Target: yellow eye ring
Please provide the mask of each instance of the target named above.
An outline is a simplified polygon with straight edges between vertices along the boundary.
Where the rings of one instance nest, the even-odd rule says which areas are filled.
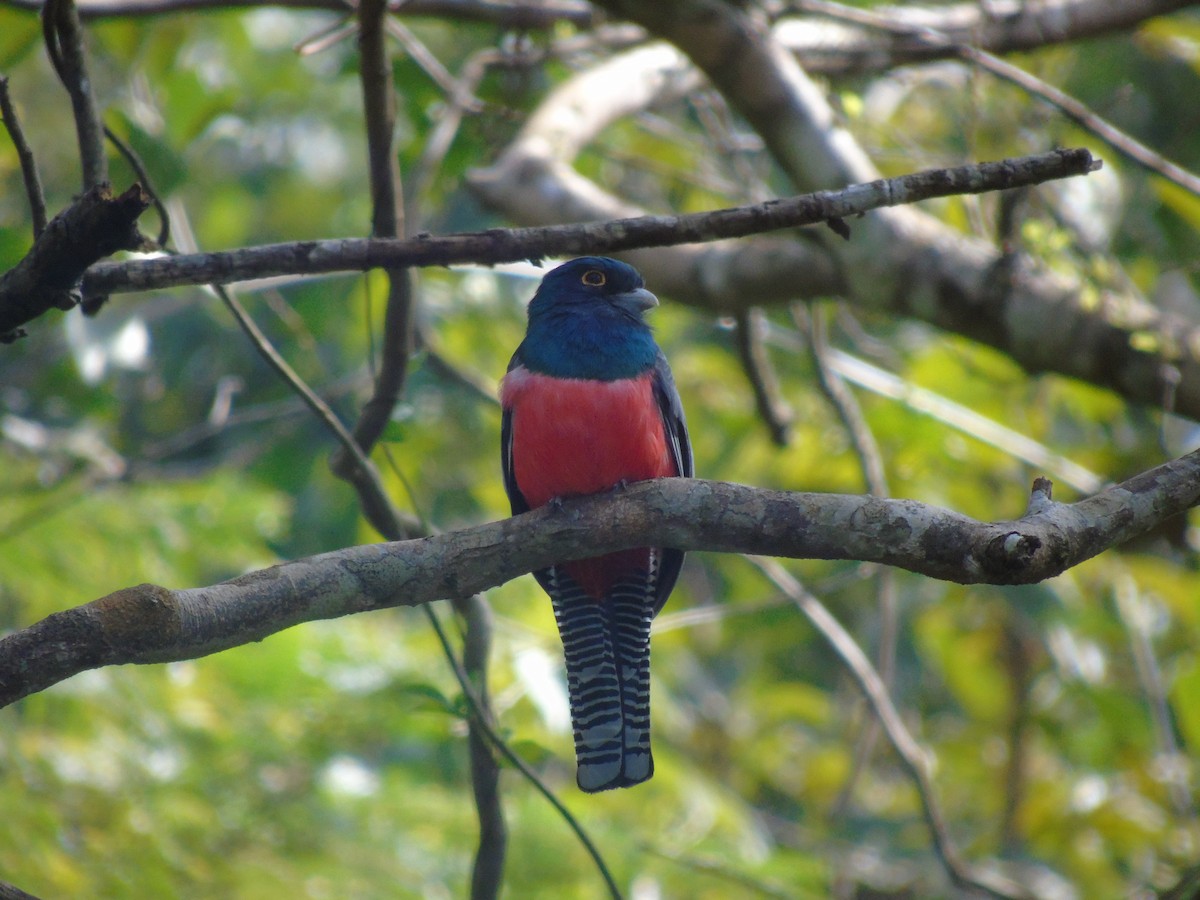
[[[597,269],[589,269],[582,275],[581,280],[583,284],[594,287],[599,287],[605,285],[606,281],[606,277],[604,273]]]

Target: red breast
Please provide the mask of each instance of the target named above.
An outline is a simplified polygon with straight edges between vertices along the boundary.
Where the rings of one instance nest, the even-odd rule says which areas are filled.
[[[531,508],[542,506],[551,499],[597,493],[611,489],[619,483],[679,475],[668,447],[661,415],[654,395],[650,373],[631,379],[604,381],[553,378],[518,367],[505,375],[499,395],[504,408],[512,411],[512,457],[516,483]],[[646,568],[648,551],[640,549],[567,564],[567,571],[589,594],[602,598],[615,579],[634,568]]]

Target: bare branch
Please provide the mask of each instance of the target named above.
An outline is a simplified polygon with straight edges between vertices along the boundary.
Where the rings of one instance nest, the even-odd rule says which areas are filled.
[[[893,33],[907,34],[928,44],[948,48],[952,54],[968,61],[1046,102],[1126,158],[1194,194],[1200,194],[1200,177],[1169,160],[1111,124],[1075,98],[1020,68],[966,43],[955,42],[945,34],[930,28],[899,24],[887,15],[871,10],[860,10],[827,0],[800,0],[798,5],[806,10]]]
[[[491,607],[481,595],[474,595],[461,605],[460,613],[465,624],[462,669],[475,689],[477,703],[468,733],[469,755],[475,803],[479,820],[480,835],[472,873],[471,900],[484,900],[498,896],[502,883],[508,836],[499,793],[499,763],[486,736],[479,725],[479,719],[485,718],[493,725],[487,681],[487,666],[490,654],[493,617]]]
[[[764,317],[762,311],[754,308],[738,312],[736,319],[735,340],[742,366],[750,383],[759,415],[767,425],[772,440],[777,446],[784,447],[789,443],[793,414],[781,395],[778,378],[763,343]]]
[[[300,376],[280,354],[230,291],[222,285],[213,285],[214,289],[264,360],[301,399],[314,415],[333,435],[347,459],[345,478],[358,490],[364,513],[382,535],[395,539],[414,533],[417,529],[416,522],[402,519],[389,501],[377,468],[360,448],[357,442],[330,407]]]
[[[35,896],[26,892],[7,882],[0,881],[0,900],[39,900]]]
[[[877,441],[853,393],[831,363],[824,309],[820,304],[807,308],[796,305],[792,308],[793,320],[806,334],[820,389],[837,414],[849,436],[863,474],[867,492],[876,497],[888,497],[889,491],[882,455]],[[877,670],[885,688],[890,690],[893,681],[899,625],[899,605],[896,572],[889,567],[878,572],[878,627]],[[851,768],[833,808],[833,815],[840,817],[851,800],[859,777],[870,760],[879,734],[879,723],[869,718],[857,742]]]
[[[9,91],[9,79],[0,75],[0,114],[11,139],[19,160],[31,214],[34,241],[38,238],[46,226],[47,218],[44,194],[35,158],[29,145],[26,140]]]
[[[393,146],[394,118],[394,93],[390,60],[386,51],[385,2],[375,0],[360,6],[360,72],[363,94],[372,203],[372,236],[392,240],[403,233],[399,169]],[[388,291],[380,365],[372,395],[363,407],[353,432],[355,442],[363,453],[369,454],[385,429],[397,401],[404,389],[413,336],[412,314],[413,298],[411,274],[405,267],[387,267]],[[368,495],[360,492],[360,500],[369,519],[382,534],[390,534],[384,521],[395,519],[394,515],[378,518],[384,512],[372,498],[378,496],[373,487]],[[343,448],[331,457],[331,468],[340,478],[351,478],[355,468],[353,457]]]
[[[875,7],[870,12],[888,19],[896,27],[886,32],[803,17],[779,23],[780,38],[798,55],[807,71],[824,74],[876,72],[904,64],[953,57],[953,47],[922,41],[916,33],[927,29],[943,33],[952,44],[972,46],[996,54],[1024,51],[1129,30],[1148,19],[1197,5],[1195,0],[1042,0],[1034,4],[1019,0],[992,0],[944,5],[915,4]],[[790,9],[821,14],[820,0],[791,0]]]
[[[577,819],[552,792],[537,774],[508,744],[494,729],[483,711],[484,707],[463,665],[459,663],[433,610],[427,607],[428,616],[468,704],[472,710],[473,720],[478,726],[478,733],[486,737],[493,747],[511,763],[550,804],[573,831],[597,867],[611,898],[621,900],[621,894],[611,872],[599,851]]]
[[[54,68],[70,97],[75,121],[79,147],[84,191],[108,182],[108,167],[101,119],[87,72],[82,27],[74,0],[47,0],[43,9],[43,30],[47,51]]]
[[[1017,615],[1007,615],[1003,625],[1003,663],[1011,687],[1010,718],[1006,729],[1007,757],[1004,769],[1004,802],[1000,817],[998,835],[1001,853],[1017,855],[1021,851],[1018,814],[1029,790],[1030,727],[1032,720],[1032,689],[1035,673],[1032,647],[1037,647],[1041,637],[1028,635],[1024,626]]]
[[[982,892],[998,898],[1027,898],[1032,896],[1023,886],[976,870],[962,859],[952,839],[943,813],[935,795],[927,755],[904,725],[883,681],[859,646],[824,605],[774,560],[750,560],[795,604],[840,658],[869,704],[917,790],[938,858],[956,887]]]
[[[1002,190],[1095,171],[1098,162],[1086,151],[1073,149],[952,168],[939,169],[757,204],[694,214],[633,217],[602,222],[536,228],[498,229],[438,237],[427,235],[401,240],[344,239],[294,242],[95,266],[84,279],[84,293],[115,293],[244,280],[281,275],[360,271],[378,267],[449,265],[463,263],[491,264],[567,254],[614,252],[631,248],[664,246],[737,237],[825,222],[829,218],[853,218],[870,210],[956,194]]]
[[[82,606],[59,612],[0,641],[0,705],[5,705],[86,669],[115,664],[162,662],[194,658],[253,641],[302,622],[371,610],[467,596],[554,563],[645,545],[799,558],[861,560],[893,565],[936,578],[963,583],[1021,584],[1042,581],[1133,537],[1200,502],[1200,450],[1070,505],[1051,502],[1039,480],[1028,512],[1018,520],[985,523],[920,502],[849,495],[780,492],[727,483],[668,478],[637,484],[617,493],[580,498],[493,523],[416,540],[353,547],[278,565],[209,587],[175,590],[150,584],[127,588]]]
[[[362,89],[368,148],[368,164],[372,197],[372,235],[378,237],[396,237],[404,230],[398,217],[400,213],[398,164],[393,151],[393,132],[395,124],[395,105],[391,63],[386,47],[386,0],[364,0],[359,9],[360,80]]]
[[[425,141],[419,159],[410,169],[406,181],[405,220],[410,231],[419,230],[424,217],[423,208],[428,190],[442,165],[466,114],[475,110],[479,101],[474,95],[490,66],[513,58],[511,54],[492,48],[485,48],[474,53],[466,60],[458,78],[453,78],[445,106]]]
[[[1017,0],[991,0],[985,5],[973,2],[945,5],[916,5],[875,8],[904,27],[933,29],[946,34],[957,43],[969,43],[994,53],[1021,51],[1127,30],[1150,18],[1196,5],[1196,0],[1045,0],[1034,5]],[[889,34],[803,19],[782,22],[787,41],[809,71],[824,74],[877,71],[905,63],[944,58],[949,52],[901,33]],[[455,20],[488,22],[510,30],[542,30],[566,21],[582,29],[597,25],[596,10],[581,0],[539,0],[535,2],[499,2],[492,0],[394,0],[389,4],[392,14],[408,18],[435,17]],[[79,15],[85,20],[120,17],[136,17],[196,11],[262,7],[262,0],[79,0]],[[272,5],[294,9],[325,9],[344,13],[345,0],[274,0]],[[4,0],[4,5],[35,12],[42,7],[41,0]]]
[[[154,186],[153,181],[142,160],[132,147],[106,126],[103,129],[104,136],[110,141],[132,169],[146,192],[160,219],[159,233],[153,243],[160,249],[166,249],[171,238],[171,223],[166,204]]]
[[[498,789],[499,767],[487,740],[492,731],[486,678],[491,629],[490,609],[485,599],[477,594],[456,605],[465,623],[464,672],[460,672],[452,650],[432,609],[425,608],[455,674],[469,678],[474,690],[468,736],[471,774],[480,832],[471,881],[471,898],[485,900],[498,896],[502,884],[507,842],[507,833]],[[387,0],[364,0],[359,7],[360,82],[362,87],[372,205],[372,237],[397,238],[405,232],[400,173],[393,142],[395,123],[395,88],[385,39],[389,29],[428,72],[445,72],[434,56],[400,24],[387,22]],[[411,272],[406,268],[387,268],[388,291],[380,365],[372,394],[360,413],[353,435],[353,446],[343,445],[330,459],[334,473],[354,483],[354,459],[370,452],[380,438],[405,387],[408,362],[414,336],[413,315],[415,301]],[[369,520],[385,535],[398,538],[392,529],[398,517],[379,484],[360,487],[360,502]]]
[[[1197,811],[1193,801],[1189,775],[1190,762],[1176,735],[1173,715],[1168,697],[1169,687],[1156,656],[1152,638],[1152,612],[1147,609],[1147,600],[1141,596],[1137,583],[1131,575],[1124,573],[1113,586],[1118,614],[1130,640],[1135,669],[1144,693],[1155,735],[1157,761],[1164,770],[1163,780],[1176,815],[1195,823]]]
[[[569,22],[579,27],[589,27],[595,23],[595,12],[582,0],[538,0],[534,2],[504,2],[500,0],[389,0],[390,12],[408,17],[432,17],[492,23],[502,28],[521,30],[550,28],[560,22]],[[83,0],[78,4],[80,16],[84,19],[149,16],[182,12],[264,7],[264,0]],[[346,12],[346,0],[272,0],[270,5],[296,9],[326,9],[338,12]],[[34,11],[41,9],[42,0],[5,0],[4,5]]]

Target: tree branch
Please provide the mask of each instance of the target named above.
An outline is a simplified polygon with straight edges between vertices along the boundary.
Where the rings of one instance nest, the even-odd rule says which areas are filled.
[[[258,246],[226,251],[103,264],[90,268],[84,280],[84,294],[140,291],[286,275],[360,271],[378,267],[447,265],[465,263],[493,264],[568,254],[614,252],[636,247],[654,247],[715,240],[823,223],[832,218],[853,218],[870,210],[958,194],[1003,190],[1092,172],[1099,164],[1086,150],[1073,149],[951,168],[937,169],[857,185],[750,205],[693,214],[633,217],[581,224],[469,232],[438,237],[425,234],[402,240],[346,239],[306,241]]]
[[[31,149],[26,140],[14,105],[9,92],[9,78],[0,75],[0,113],[18,157],[30,209],[34,241],[38,238],[46,226],[46,210],[44,194],[35,158]]]
[[[485,737],[493,748],[526,778],[536,791],[541,794],[560,816],[577,837],[595,864],[613,900],[621,900],[621,893],[608,866],[596,846],[578,820],[561,802],[534,771],[493,728],[485,711],[485,706],[475,689],[463,663],[458,662],[433,609],[426,607],[427,614],[472,713],[474,723],[478,725],[478,730],[473,733],[474,737]],[[472,883],[472,900],[476,897],[476,877],[473,872]],[[464,642],[469,644],[471,639],[467,637]]]
[[[150,206],[150,198],[136,183],[119,197],[114,198],[107,184],[91,189],[51,220],[38,237],[28,254],[13,268],[0,277],[0,340],[9,340],[20,334],[18,327],[40,316],[51,308],[70,309],[81,301],[79,283],[88,265],[119,250],[144,249],[144,238],[137,229],[137,218]]]
[[[781,393],[778,377],[770,360],[763,338],[766,322],[761,310],[753,308],[737,313],[734,338],[742,366],[751,386],[759,416],[766,424],[772,440],[779,448],[789,445],[794,415]]]
[[[490,654],[493,620],[492,608],[483,597],[477,594],[465,601],[462,618],[464,622],[462,671],[474,688],[477,702],[469,725],[468,743],[473,792],[479,823],[480,835],[473,866],[470,895],[473,900],[489,900],[498,896],[502,885],[508,838],[499,791],[500,765],[479,720],[486,719],[488,725],[494,725],[487,680],[487,667]],[[446,646],[447,657],[453,659],[452,649]]]
[[[496,0],[390,0],[389,9],[392,13],[409,17],[433,17],[490,23],[505,29],[521,30],[550,28],[565,20],[581,28],[591,26],[596,20],[595,12],[582,0],[538,0],[534,2],[500,2]],[[80,16],[84,19],[149,16],[183,12],[245,8],[282,7],[296,9],[326,9],[342,13],[348,8],[345,0],[181,0],[83,0],[78,4]],[[33,11],[41,8],[43,0],[4,0],[3,5]]]
[[[1051,105],[1068,118],[1104,142],[1111,148],[1136,164],[1167,179],[1194,194],[1200,194],[1200,177],[1163,156],[1113,125],[1077,99],[1020,68],[966,43],[956,42],[943,33],[926,27],[900,24],[889,16],[868,10],[861,10],[828,0],[798,0],[799,5],[807,11],[845,20],[891,33],[903,33],[928,44],[948,47],[953,55],[972,63]]]
[[[1196,5],[1196,0],[1043,0],[1035,5],[1017,0],[991,0],[985,5],[974,2],[947,5],[876,7],[875,11],[910,29],[926,28],[941,31],[957,43],[967,43],[994,53],[1016,52],[1128,30],[1143,21]],[[806,69],[819,74],[842,74],[878,71],[898,65],[947,57],[949,51],[912,38],[911,33],[883,35],[863,29],[798,18],[780,23],[787,31],[787,43],[799,54]],[[566,21],[582,29],[596,26],[598,18],[594,9],[580,0],[538,0],[534,2],[498,2],[490,0],[392,0],[391,13],[405,18],[430,17],[494,23],[499,28],[518,30],[545,29]],[[264,7],[264,0],[80,0],[77,5],[81,19],[126,18],[199,11]],[[269,5],[294,9],[324,9],[345,13],[345,0],[274,0]],[[41,8],[42,0],[4,0],[0,4],[33,12]]]
[[[935,793],[928,755],[905,726],[884,682],[863,651],[828,609],[776,561],[751,558],[751,562],[794,603],[840,658],[866,700],[917,790],[925,820],[931,834],[938,859],[956,887],[1000,898],[1031,898],[1030,892],[1024,886],[1005,878],[978,870],[963,859],[952,838],[943,811]]]
[[[372,237],[392,240],[403,234],[402,206],[399,187],[400,175],[393,143],[395,116],[391,61],[386,51],[386,4],[381,0],[371,0],[360,5],[360,70],[368,148],[368,163],[372,201]],[[388,288],[380,364],[372,395],[364,405],[353,430],[354,439],[364,454],[370,454],[383,432],[404,389],[413,331],[413,295],[411,275],[405,267],[390,267],[386,269]],[[330,465],[335,474],[357,485],[364,510],[377,529],[385,534],[379,515],[372,515],[371,497],[354,478],[355,461],[344,447],[332,454]]]
[[[69,94],[76,125],[84,190],[93,189],[108,181],[108,167],[101,119],[87,72],[82,26],[74,0],[47,0],[42,10],[44,38],[48,55],[59,78]]]
[[[647,545],[801,558],[872,561],[959,583],[1023,584],[1050,578],[1200,502],[1200,450],[1070,505],[1051,502],[1042,479],[1036,483],[1028,512],[1018,520],[985,523],[920,502],[849,495],[780,492],[727,483],[687,479],[659,479],[605,495],[577,499],[498,522],[416,540],[352,547],[275,566],[209,587],[178,590],[148,584],[122,589],[85,605],[62,611],[0,641],[0,707],[87,669],[116,664],[163,662],[194,658],[254,641],[301,622],[441,599],[465,597],[553,563]]]
[[[825,311],[821,304],[810,307],[793,306],[793,320],[806,335],[820,390],[838,415],[855,451],[868,493],[877,497],[887,497],[890,493],[881,450],[855,396],[831,363]],[[893,682],[899,626],[899,605],[896,572],[891,567],[878,570],[877,653],[877,671],[885,690],[890,690]],[[851,768],[833,807],[833,817],[842,817],[851,800],[860,775],[868,764],[879,733],[879,722],[869,718],[857,742]]]
[[[39,900],[35,896],[26,892],[7,882],[0,881],[0,900]]]
[[[798,55],[807,71],[831,75],[882,71],[900,65],[954,57],[952,47],[931,45],[916,34],[924,29],[940,32],[953,44],[967,45],[996,54],[1017,52],[1129,30],[1151,18],[1197,5],[1195,0],[1041,0],[1036,4],[1018,0],[989,0],[986,4],[977,2],[926,6],[917,4],[873,7],[871,13],[886,19],[895,26],[884,35],[874,30],[804,18],[792,19],[779,23],[780,37]],[[791,10],[819,12],[809,0],[791,0]]]

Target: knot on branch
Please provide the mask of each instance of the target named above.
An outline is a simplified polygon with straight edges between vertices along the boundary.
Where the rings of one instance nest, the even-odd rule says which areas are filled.
[[[1018,584],[1047,577],[1045,570],[1045,560],[1041,558],[1045,545],[1040,537],[1015,531],[1007,531],[989,541],[983,554],[982,568],[995,583]]]
[[[87,191],[50,221],[22,260],[0,278],[0,340],[10,341],[20,335],[19,327],[53,308],[68,310],[82,302],[80,283],[86,269],[95,262],[120,250],[147,250],[154,244],[139,232],[136,221],[151,204],[151,196],[136,182],[120,196],[114,197],[110,185],[102,184]],[[103,298],[89,298],[89,308],[93,311],[103,302]]]
[[[124,653],[132,653],[135,657],[140,647],[156,647],[169,642],[181,632],[179,607],[173,592],[164,587],[149,582],[116,591],[96,600],[90,605],[99,618],[99,626],[103,641],[109,648],[118,648]]]

